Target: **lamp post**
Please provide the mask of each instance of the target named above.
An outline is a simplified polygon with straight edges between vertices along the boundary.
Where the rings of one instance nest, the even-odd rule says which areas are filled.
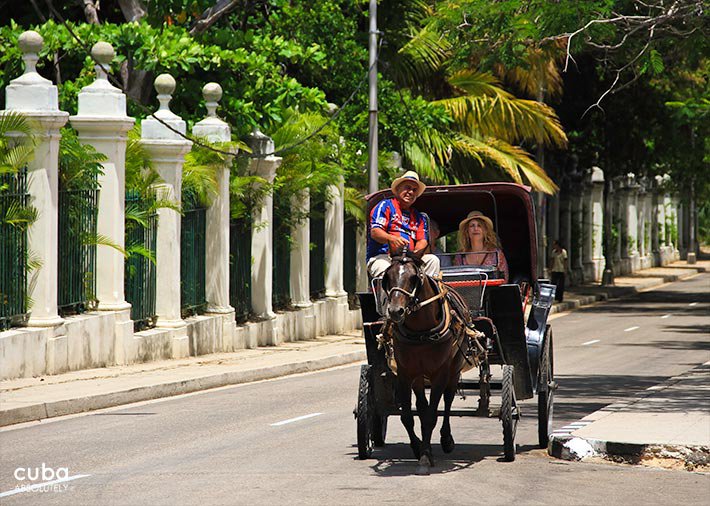
[[[378,190],[378,112],[377,89],[377,39],[378,35],[377,26],[377,0],[370,0],[369,7],[369,18],[370,22],[369,35],[369,134],[368,138],[369,170],[369,184],[368,189],[371,194]]]

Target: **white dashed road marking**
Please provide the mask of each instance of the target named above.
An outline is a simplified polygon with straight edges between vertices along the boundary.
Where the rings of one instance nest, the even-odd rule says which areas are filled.
[[[594,344],[600,342],[600,340],[598,339],[594,340],[588,341],[584,343],[581,344],[584,346]]]
[[[626,332],[632,331],[637,329],[641,327],[638,326],[632,326],[634,327],[630,327],[624,330]]]
[[[310,413],[312,414],[305,415],[298,417],[290,419],[285,420],[271,424],[269,425],[274,426],[279,426],[310,418],[322,415],[322,413]]]
[[[670,317],[671,315],[672,314],[667,314],[663,316],[661,316],[661,319],[665,319]]]
[[[689,304],[690,307],[695,306],[699,303],[695,302],[693,302]]]

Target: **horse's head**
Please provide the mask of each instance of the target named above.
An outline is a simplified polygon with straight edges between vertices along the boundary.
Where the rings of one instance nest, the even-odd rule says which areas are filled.
[[[408,252],[396,254],[393,258],[391,264],[383,274],[382,287],[387,295],[388,301],[387,310],[389,319],[397,323],[402,321],[416,303],[417,293],[423,286],[425,278],[422,268],[423,263],[421,259],[422,254]]]

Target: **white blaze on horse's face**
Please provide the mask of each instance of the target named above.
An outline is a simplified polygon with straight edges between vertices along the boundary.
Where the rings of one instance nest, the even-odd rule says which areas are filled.
[[[417,270],[415,264],[410,260],[406,260],[393,267],[384,273],[387,278],[387,286],[388,302],[387,309],[390,320],[399,323],[404,319],[407,313],[407,307],[414,303],[414,297],[418,284]]]

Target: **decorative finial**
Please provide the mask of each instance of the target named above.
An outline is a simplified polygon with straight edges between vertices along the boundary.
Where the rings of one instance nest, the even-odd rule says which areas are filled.
[[[222,96],[223,92],[222,87],[217,83],[212,82],[204,85],[202,89],[203,96],[205,100],[207,111],[207,117],[217,117],[216,112],[217,106],[218,108],[218,103]]]
[[[93,58],[97,63],[95,67],[97,75],[97,79],[107,79],[107,71],[110,67],[110,64],[115,56],[115,51],[111,44],[101,41],[94,44],[91,50],[91,54]]]
[[[23,60],[25,64],[24,74],[37,73],[36,66],[38,59],[38,54],[43,46],[43,37],[35,31],[30,30],[22,33],[18,39],[18,45],[23,54]]]
[[[159,110],[170,111],[169,104],[176,87],[176,80],[169,74],[165,73],[160,75],[155,79],[154,86],[158,94],[158,99],[160,103]]]

